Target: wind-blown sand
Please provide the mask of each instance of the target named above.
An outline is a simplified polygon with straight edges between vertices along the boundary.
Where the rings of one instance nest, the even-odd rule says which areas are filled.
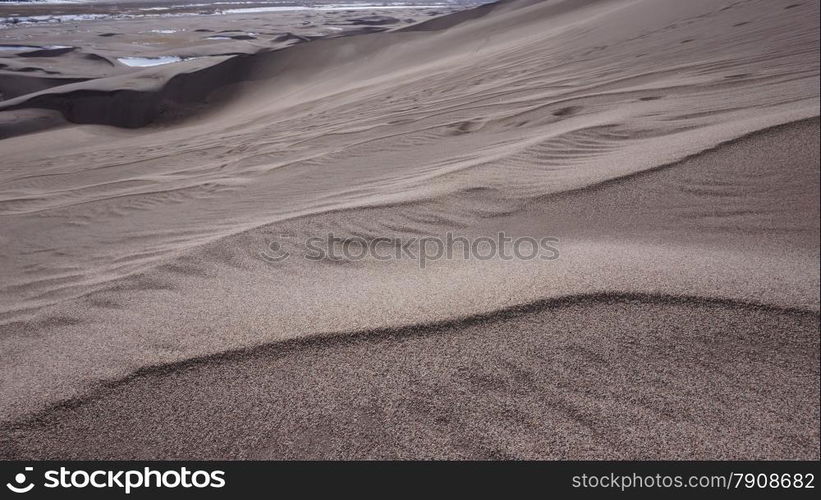
[[[511,1],[438,18],[396,31],[298,43],[293,46],[112,73],[0,100],[0,155],[0,454],[7,458],[583,458],[819,459],[819,31],[817,2],[608,0],[604,1]],[[403,239],[455,233],[472,239],[501,232],[516,236],[558,238],[558,260],[442,259],[421,265],[412,259],[313,261],[300,258],[310,237]],[[264,259],[274,241],[293,256],[278,263]]]

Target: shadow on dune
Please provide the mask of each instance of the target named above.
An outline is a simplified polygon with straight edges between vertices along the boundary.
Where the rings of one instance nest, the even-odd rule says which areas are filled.
[[[709,298],[602,293],[543,301],[453,321],[395,329],[331,335],[281,342],[138,371],[125,379],[109,383],[83,399],[69,401],[2,430],[3,458],[119,459],[222,458],[438,458],[649,459],[654,458],[725,459],[818,459],[818,446],[818,317],[817,313]]]

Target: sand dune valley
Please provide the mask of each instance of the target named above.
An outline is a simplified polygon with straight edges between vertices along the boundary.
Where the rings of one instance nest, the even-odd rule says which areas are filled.
[[[119,2],[0,2],[0,457],[7,459],[819,459],[819,2],[815,0],[548,0],[369,2],[124,0]]]

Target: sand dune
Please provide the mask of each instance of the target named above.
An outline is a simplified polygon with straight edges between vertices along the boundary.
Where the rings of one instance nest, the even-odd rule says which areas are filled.
[[[139,127],[159,121],[178,120],[180,115],[199,109],[206,97],[211,97],[209,107],[213,108],[218,100],[214,94],[228,86],[252,77],[249,69],[269,67],[276,56],[270,54],[292,45],[319,39],[331,39],[398,29],[421,23],[429,18],[474,5],[471,0],[463,0],[454,4],[391,6],[368,4],[329,4],[317,1],[312,8],[296,6],[272,6],[265,0],[260,3],[242,2],[239,9],[231,9],[222,4],[180,4],[168,1],[153,2],[150,8],[141,3],[43,4],[15,5],[13,9],[0,9],[0,28],[10,19],[18,20],[13,29],[0,31],[0,139],[63,125],[64,121],[42,120],[50,114],[32,115],[33,110],[58,110],[68,122],[104,124],[122,127]],[[83,29],[72,29],[85,16],[96,20],[84,23]],[[66,17],[65,22],[53,22],[60,16]],[[14,112],[21,109],[29,111],[24,115]],[[266,8],[276,11],[266,15]]]
[[[47,88],[0,102],[0,128],[16,136],[0,141],[0,380],[0,449],[5,457],[594,458],[819,458],[819,35],[817,2],[608,0],[596,2],[510,1],[442,17],[402,30],[300,43],[281,49],[204,58]],[[503,233],[514,237],[557,238],[558,260],[465,260],[303,259],[309,238],[406,241],[452,233],[473,239]],[[275,262],[265,257],[274,247],[292,257]]]
[[[817,315],[734,303],[658,297],[596,296],[550,301],[444,324],[273,344],[268,347],[144,371],[83,398],[58,407],[8,431],[5,444],[7,456],[18,458],[172,458],[410,459],[416,458],[483,459],[599,459],[650,458],[679,459],[817,458],[819,376]]]

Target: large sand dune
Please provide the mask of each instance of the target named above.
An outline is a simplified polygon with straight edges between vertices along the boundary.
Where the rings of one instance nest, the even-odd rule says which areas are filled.
[[[605,1],[511,1],[439,18],[403,30],[300,43],[281,50],[197,60],[55,86],[0,102],[0,127],[16,136],[0,141],[0,454],[9,457],[574,458],[819,458],[819,7],[817,1],[609,0]],[[411,240],[423,236],[491,237],[502,231],[514,237],[557,237],[558,260],[443,259],[421,263],[412,259],[307,260],[300,256],[311,237]],[[292,256],[277,263],[265,258],[274,243]]]

